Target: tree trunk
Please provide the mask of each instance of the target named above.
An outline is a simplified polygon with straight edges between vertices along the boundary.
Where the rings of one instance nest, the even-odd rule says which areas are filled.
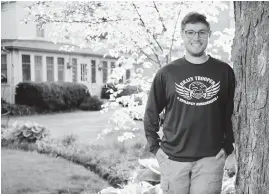
[[[232,51],[232,58],[237,84],[235,95],[235,107],[233,121],[235,137],[237,166],[238,170],[235,183],[236,193],[253,194],[269,194],[269,105],[269,28],[269,2],[234,2],[235,22],[235,36]]]

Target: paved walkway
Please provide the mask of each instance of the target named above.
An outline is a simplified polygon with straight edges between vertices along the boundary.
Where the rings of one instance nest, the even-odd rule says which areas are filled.
[[[96,139],[98,134],[104,129],[112,126],[107,122],[112,115],[115,110],[111,110],[107,112],[102,114],[101,112],[97,111],[79,111],[68,113],[62,113],[46,115],[33,115],[29,116],[11,117],[9,123],[14,123],[12,122],[17,121],[20,123],[25,123],[30,121],[36,122],[42,125],[44,125],[50,130],[52,137],[61,137],[68,134],[74,134],[78,136],[78,140],[84,142],[84,143],[92,141]],[[142,122],[138,120],[138,126],[142,127]]]

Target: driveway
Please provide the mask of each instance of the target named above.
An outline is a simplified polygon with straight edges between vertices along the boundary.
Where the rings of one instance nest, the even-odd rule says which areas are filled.
[[[19,123],[34,122],[47,126],[45,127],[50,130],[52,137],[61,137],[70,134],[74,134],[78,136],[78,140],[84,143],[92,141],[96,139],[98,134],[102,132],[103,129],[109,128],[112,126],[108,122],[109,118],[113,115],[114,110],[110,110],[107,112],[102,114],[101,112],[97,111],[77,111],[69,113],[62,113],[43,115],[35,115],[15,117],[11,117],[9,123],[12,123],[16,121]],[[137,121],[137,127],[142,127],[142,121]]]

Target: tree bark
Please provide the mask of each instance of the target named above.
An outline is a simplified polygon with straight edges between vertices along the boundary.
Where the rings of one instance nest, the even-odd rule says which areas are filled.
[[[269,2],[234,2],[235,24],[235,36],[232,51],[232,60],[237,83],[235,95],[235,106],[233,122],[235,138],[237,166],[238,171],[236,177],[235,187],[238,194],[269,194],[269,108],[269,31]]]

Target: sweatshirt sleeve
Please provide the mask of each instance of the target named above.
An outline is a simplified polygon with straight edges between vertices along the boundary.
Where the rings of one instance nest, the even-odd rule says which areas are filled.
[[[234,148],[233,146],[234,140],[233,128],[232,123],[232,116],[234,108],[234,102],[235,84],[235,76],[233,71],[232,68],[229,72],[228,83],[228,95],[227,102],[225,110],[226,110],[225,115],[225,133],[224,142],[224,146],[223,146],[225,150],[227,155],[229,155],[233,152]]]
[[[153,80],[150,90],[144,116],[144,124],[145,134],[149,145],[150,153],[151,151],[155,155],[160,146],[159,147],[160,140],[161,142],[159,135],[156,133],[159,131],[160,125],[160,119],[159,115],[162,111],[166,105],[166,100],[165,81],[165,77],[161,71],[160,73],[160,69],[156,74]]]

